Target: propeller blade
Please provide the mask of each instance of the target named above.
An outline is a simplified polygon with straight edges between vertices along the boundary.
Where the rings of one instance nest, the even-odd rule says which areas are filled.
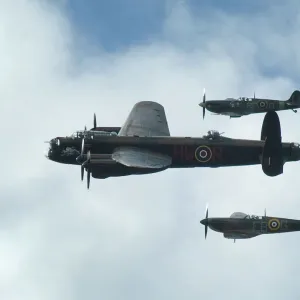
[[[203,120],[205,116],[205,111],[206,111],[205,107],[206,97],[205,90],[204,88],[203,95]]]
[[[266,208],[264,212],[265,212],[265,218],[266,216]]]
[[[96,115],[94,112],[94,118],[93,123],[94,121],[93,125],[94,123],[94,130],[97,126]]]
[[[81,152],[81,157],[84,153],[84,147],[85,145],[84,144],[85,142],[83,137],[82,141]]]
[[[206,221],[205,226],[205,240],[207,237],[208,228],[208,224]],[[208,204],[206,207],[206,216],[205,217],[207,221],[208,218]]]
[[[90,185],[90,170],[88,167],[87,174],[87,189],[89,189]]]
[[[81,169],[81,179],[83,182],[84,176],[84,167],[82,164]]]
[[[87,157],[86,161],[83,162],[81,166],[81,180],[83,180],[84,176],[84,170],[85,166],[89,164],[91,157],[90,149],[87,153]],[[89,172],[89,166],[87,166],[88,176],[90,176],[89,174],[90,170]],[[84,146],[84,138],[83,141],[82,145]],[[88,180],[90,180],[89,178]]]

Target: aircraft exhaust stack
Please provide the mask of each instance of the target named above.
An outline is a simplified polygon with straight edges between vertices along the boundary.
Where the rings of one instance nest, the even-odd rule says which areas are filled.
[[[281,136],[281,127],[279,118],[275,110],[267,112],[263,122],[261,134],[261,140],[265,140],[265,144],[263,148],[261,160],[262,168],[264,173],[269,176],[275,176],[279,175],[283,173],[283,167],[284,163],[283,158],[283,154]]]

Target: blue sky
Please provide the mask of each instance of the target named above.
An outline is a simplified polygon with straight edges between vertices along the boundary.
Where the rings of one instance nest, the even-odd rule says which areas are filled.
[[[114,51],[120,47],[122,48],[132,44],[140,43],[148,39],[149,36],[157,34],[161,30],[161,26],[165,16],[165,5],[164,1],[158,0],[149,1],[151,0],[142,1],[136,0],[124,1],[120,0],[104,1],[89,0],[85,1],[79,0],[74,0],[67,3],[66,9],[71,21],[79,31],[89,39],[89,42],[96,43],[100,43],[107,51]]]
[[[111,51],[131,45],[147,41],[150,37],[158,35],[161,33],[162,26],[168,12],[168,3],[173,3],[176,1],[150,0],[130,0],[126,1],[120,0],[103,1],[91,0],[73,0],[67,2],[66,7],[67,14],[75,27],[92,43],[100,43],[106,50]],[[229,1],[217,0],[188,0],[184,3],[189,7],[192,14],[206,18],[208,10],[218,10],[229,13],[249,14],[258,12],[266,6],[269,1],[245,1],[233,0]]]
[[[207,19],[212,12],[221,12],[234,17],[236,16],[248,18],[254,15],[260,16],[265,11],[271,7],[279,7],[283,5],[279,0],[244,1],[234,0],[227,1],[219,0],[193,0],[179,1],[171,0],[167,1],[159,0],[130,0],[126,1],[118,0],[107,1],[85,0],[74,0],[66,2],[65,7],[66,14],[79,35],[84,39],[84,44],[90,46],[83,51],[93,50],[92,46],[100,46],[105,50],[111,53],[122,51],[132,46],[150,42],[149,40],[162,38],[163,26],[166,19],[170,13],[170,8],[177,2],[183,2],[191,17],[198,19],[207,20],[208,27],[213,27],[214,21]],[[262,73],[269,77],[275,77],[281,74],[288,75],[289,70],[276,64],[268,63],[263,58],[259,67]],[[278,32],[289,27],[297,11],[293,11],[287,19],[283,18],[275,24]],[[266,51],[258,49],[258,57],[262,51]],[[259,40],[255,46],[260,47]],[[202,31],[201,26],[197,30]],[[290,0],[290,4],[295,0]],[[210,30],[207,28],[203,30]]]

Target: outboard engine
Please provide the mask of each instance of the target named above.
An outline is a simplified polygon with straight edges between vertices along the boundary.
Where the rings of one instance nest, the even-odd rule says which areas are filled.
[[[283,164],[284,166],[283,156],[281,136],[281,127],[279,117],[275,111],[270,111],[266,113],[263,123],[261,134],[261,140],[265,141],[264,149],[263,147],[261,162],[263,171],[266,175],[271,176],[275,176],[279,175],[283,173]]]

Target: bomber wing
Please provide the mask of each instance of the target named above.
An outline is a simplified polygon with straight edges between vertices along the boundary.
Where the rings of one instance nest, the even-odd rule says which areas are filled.
[[[120,130],[117,136],[138,136],[142,137],[165,136],[170,136],[170,133],[164,107],[158,103],[150,101],[143,101],[135,104],[124,124]],[[130,147],[122,146],[114,150],[111,158],[120,163],[129,167],[144,168],[150,168],[159,169],[168,167],[172,163],[172,159],[170,156],[157,152],[146,149],[141,149],[137,147]]]

